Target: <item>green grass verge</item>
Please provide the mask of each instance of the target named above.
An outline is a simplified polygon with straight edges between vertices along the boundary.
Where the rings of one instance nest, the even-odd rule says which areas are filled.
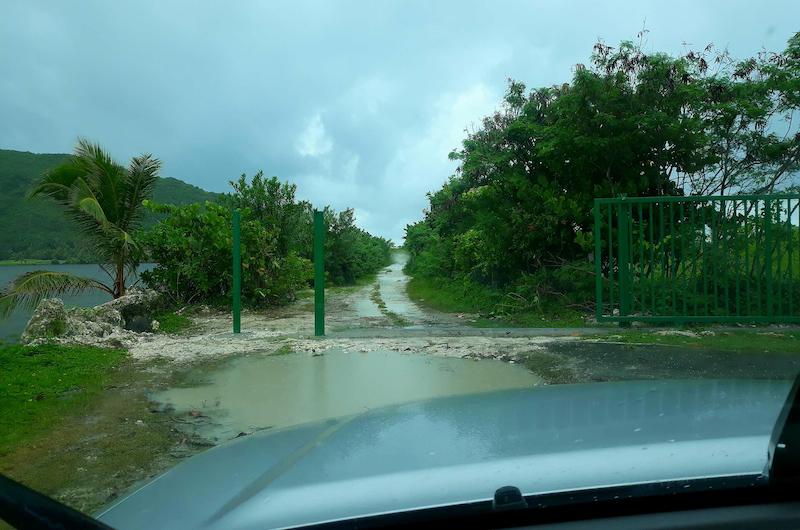
[[[49,265],[54,263],[53,260],[39,259],[23,259],[19,260],[0,260],[0,266],[30,265]]]
[[[294,349],[291,346],[287,345],[282,345],[271,353],[271,355],[276,356],[288,355],[294,353]]]
[[[694,336],[675,334],[662,334],[652,331],[641,331],[637,330],[623,331],[609,335],[600,335],[583,338],[605,341],[632,344],[646,344],[667,345],[738,352],[777,352],[800,353],[800,330],[762,330],[754,329],[730,331],[716,331],[711,328],[704,331],[690,331]],[[680,333],[686,330],[676,332]]]
[[[174,334],[183,332],[189,329],[194,325],[191,319],[183,315],[180,315],[173,312],[166,312],[155,315],[154,319],[159,322],[159,327],[158,332],[161,333]]]
[[[126,351],[86,347],[47,345],[33,347],[10,345],[0,347],[0,455],[4,453],[17,444],[46,430],[60,418],[87,406],[93,396],[100,392],[110,376],[111,369],[126,356]]]
[[[511,300],[502,292],[479,284],[458,282],[445,279],[436,279],[421,277],[413,277],[407,284],[407,293],[412,300],[421,305],[439,311],[450,313],[475,313],[479,315],[475,322],[470,323],[476,327],[587,327],[583,313],[565,307],[551,308],[541,313],[534,311],[507,311],[503,309]]]

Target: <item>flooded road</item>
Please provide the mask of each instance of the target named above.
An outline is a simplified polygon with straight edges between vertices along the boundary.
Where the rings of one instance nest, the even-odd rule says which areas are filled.
[[[378,275],[378,283],[381,297],[386,306],[387,310],[401,317],[413,325],[428,321],[427,315],[415,304],[409,298],[406,292],[406,287],[409,277],[402,271],[410,256],[404,252],[396,252],[394,256],[394,262]]]
[[[328,350],[324,355],[314,356],[304,353],[266,356],[258,355],[237,358],[205,372],[199,371],[192,374],[189,386],[172,388],[152,395],[152,399],[178,416],[196,419],[189,426],[205,438],[217,443],[264,428],[276,428],[329,418],[350,415],[386,405],[439,397],[536,386],[542,383],[542,379],[523,367],[496,360],[480,360],[439,357],[382,350],[365,353],[350,353],[340,350]]]

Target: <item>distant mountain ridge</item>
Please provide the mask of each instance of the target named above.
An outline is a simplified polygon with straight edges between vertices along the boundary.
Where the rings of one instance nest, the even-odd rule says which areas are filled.
[[[0,149],[0,260],[43,259],[76,262],[93,262],[90,247],[81,237],[61,208],[45,198],[26,199],[26,195],[43,173],[65,161],[71,155],[65,154],[42,154]],[[157,182],[153,197],[156,202],[178,205],[217,200],[221,194],[210,192],[172,177],[163,177]],[[148,213],[145,218],[145,225],[156,222],[157,216]]]

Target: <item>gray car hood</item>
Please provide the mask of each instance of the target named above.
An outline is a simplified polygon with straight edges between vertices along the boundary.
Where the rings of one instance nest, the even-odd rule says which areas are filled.
[[[532,389],[453,397],[389,407],[353,416],[243,437],[190,458],[105,511],[99,519],[119,529],[168,528],[250,529],[294,526],[390,512],[490,499],[497,488],[511,484],[528,494],[691,478],[760,473],[765,465],[769,435],[791,385],[791,381],[723,381],[717,380],[601,383],[551,386]]]

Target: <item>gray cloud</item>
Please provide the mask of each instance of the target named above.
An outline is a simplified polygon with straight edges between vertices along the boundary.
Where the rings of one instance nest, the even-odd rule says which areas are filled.
[[[228,179],[260,169],[298,184],[300,195],[318,205],[355,206],[359,224],[370,231],[400,241],[404,224],[420,217],[427,191],[436,189],[455,169],[446,154],[458,146],[464,130],[497,107],[509,76],[535,87],[568,81],[574,64],[587,61],[596,38],[612,43],[633,37],[645,25],[649,30],[648,47],[679,54],[685,42],[700,46],[712,41],[738,55],[749,55],[762,48],[781,50],[800,16],[798,2],[615,2],[452,1],[308,2],[45,2],[5,0],[0,25],[0,147],[41,152],[68,152],[79,135],[100,141],[122,160],[143,151],[152,152],[164,160],[164,172],[214,191],[225,191]]]

